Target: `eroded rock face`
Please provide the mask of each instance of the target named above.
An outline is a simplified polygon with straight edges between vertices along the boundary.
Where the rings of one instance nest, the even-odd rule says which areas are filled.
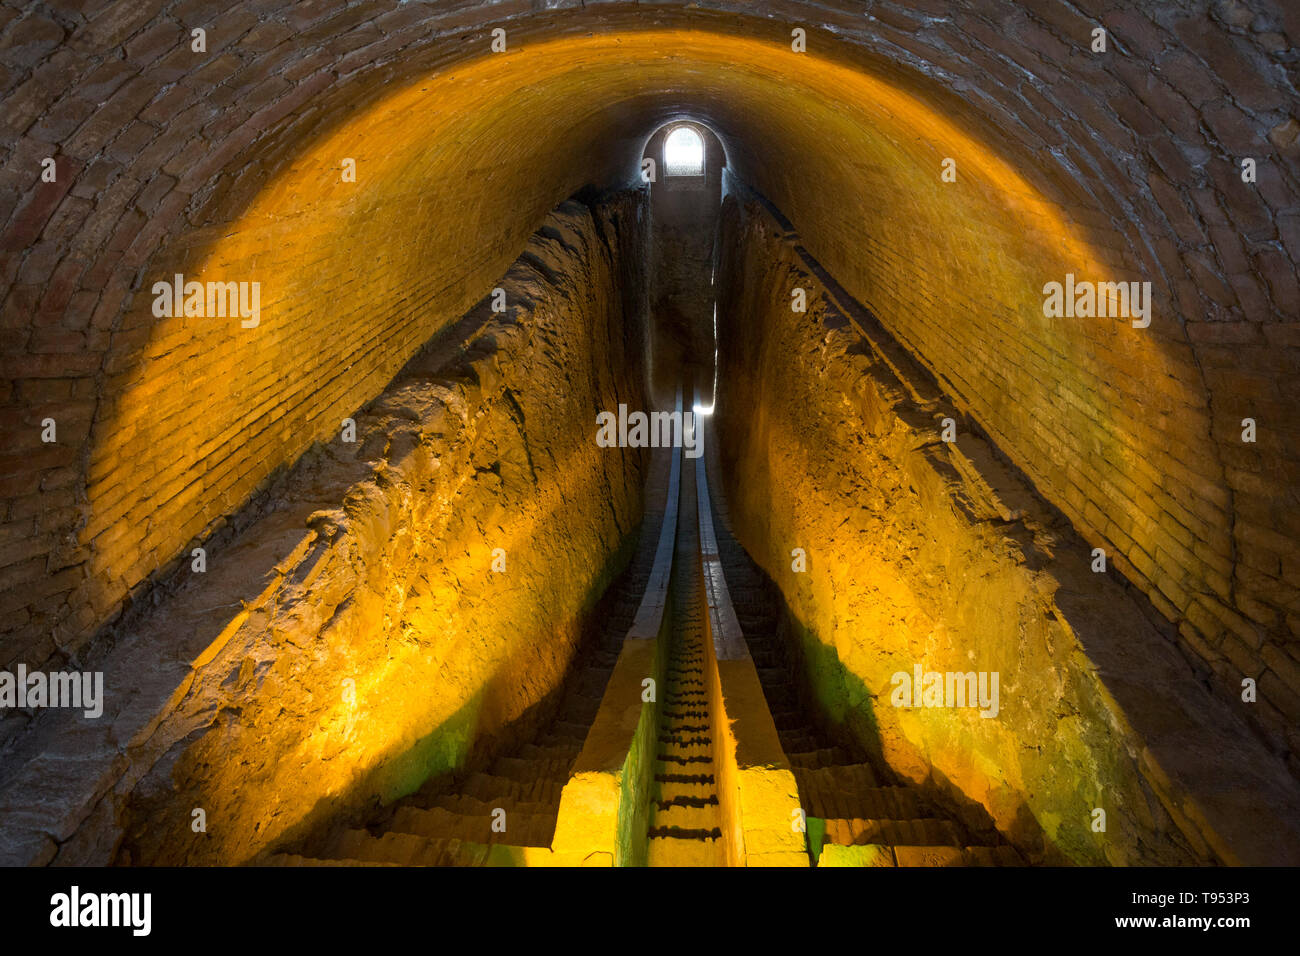
[[[9,430],[0,506],[0,665],[79,656],[267,482],[384,385],[444,318],[460,315],[513,260],[548,210],[584,185],[628,182],[648,129],[683,115],[712,125],[727,145],[731,171],[775,201],[837,280],[880,315],[1090,541],[1104,546],[1223,682],[1259,681],[1258,722],[1280,748],[1300,753],[1300,498],[1297,392],[1300,230],[1293,50],[1300,38],[1300,7],[1282,0],[1210,5],[1201,0],[1035,0],[877,0],[737,0],[418,4],[381,0],[348,6],[277,0],[227,4],[212,24],[208,55],[194,55],[171,7],[86,0],[4,12],[6,168],[27,171],[0,183],[0,216],[7,217],[0,291],[11,341],[0,400]],[[1044,324],[1040,289],[1067,276],[1153,282],[1152,326]],[[262,324],[161,320],[151,312],[151,284],[181,273],[193,279],[263,282]],[[1093,55],[1088,40],[1098,26],[1111,36],[1110,54]],[[489,51],[494,28],[510,33],[505,56]],[[40,439],[45,417],[58,420],[58,443]],[[808,30],[806,53],[790,49],[794,26]],[[1239,162],[1258,160],[1257,182],[1244,183]],[[1258,442],[1242,442],[1244,417],[1257,420]],[[46,157],[57,165],[55,182],[36,179]],[[956,162],[956,182],[939,178],[945,159]],[[342,181],[344,160],[356,161],[356,182]]]
[[[719,306],[721,373],[716,415],[736,534],[782,590],[811,691],[832,722],[881,754],[897,772],[995,825],[1035,859],[1093,864],[1172,864],[1230,856],[1213,834],[1188,824],[1186,794],[1175,794],[1147,760],[1171,734],[1204,724],[1210,698],[1131,588],[1089,568],[1089,549],[1064,520],[997,458],[914,362],[865,311],[856,325],[837,306],[792,237],[758,204],[729,201],[724,214]],[[998,674],[999,705],[985,718],[977,707],[895,706],[898,673],[913,679],[918,664],[924,672]],[[807,313],[791,311],[791,288],[807,289]],[[1222,730],[1199,729],[1206,760]],[[943,418],[954,418],[956,442],[942,442]],[[1094,831],[1095,808],[1106,811],[1106,832]],[[806,571],[800,572],[795,548],[806,552]],[[1270,763],[1262,749],[1251,760]]]
[[[144,620],[129,649],[139,660],[167,653],[179,627],[217,632],[182,678],[168,670],[170,698],[157,714],[121,715],[141,703],[109,692],[129,769],[101,768],[112,790],[65,844],[61,859],[102,862],[123,830],[117,861],[156,864],[238,864],[328,818],[407,793],[430,776],[462,766],[474,746],[532,725],[569,664],[588,611],[624,561],[640,518],[643,460],[637,451],[598,448],[593,438],[597,410],[644,403],[644,193],[625,191],[594,206],[565,202],[550,216],[502,282],[508,311],[493,314],[490,297],[441,339],[435,339],[356,419],[356,443],[334,440],[312,450],[287,479],[281,501],[298,510],[296,523],[273,511],[207,560],[217,574],[180,589]],[[195,810],[202,809],[207,832],[194,832]]]

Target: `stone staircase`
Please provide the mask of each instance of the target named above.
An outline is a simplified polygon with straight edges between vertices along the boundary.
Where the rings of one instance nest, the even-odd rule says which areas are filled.
[[[1020,856],[993,830],[976,834],[931,805],[912,787],[901,786],[888,770],[845,742],[833,739],[816,721],[812,703],[801,699],[794,678],[803,668],[780,635],[781,611],[774,587],[736,540],[731,531],[726,501],[716,480],[716,457],[709,457],[715,532],[732,602],[756,668],[785,754],[792,767],[807,820],[809,849],[815,865],[902,866],[1023,865]]]
[[[653,564],[658,525],[652,513],[645,524],[656,532],[642,535],[631,563],[599,603],[593,637],[583,643],[564,682],[555,715],[540,734],[494,757],[485,769],[472,772],[454,781],[435,781],[391,806],[368,826],[341,828],[323,840],[314,854],[280,853],[266,859],[268,865],[296,866],[323,865],[484,866],[535,862],[549,854],[558,814],[561,792],[593,721],[625,636],[632,623]]]
[[[387,865],[424,866],[550,865],[561,794],[592,724],[652,570],[657,534],[642,536],[632,562],[599,603],[593,626],[564,682],[554,714],[541,733],[493,756],[484,768],[469,770],[453,781],[434,781],[393,805],[363,827],[341,827],[315,843],[270,857],[269,864],[288,866]],[[975,832],[928,802],[918,789],[901,784],[883,763],[821,725],[813,702],[800,696],[802,666],[784,635],[778,593],[732,535],[725,501],[712,481],[715,535],[730,595],[807,818],[807,844],[813,865],[868,866],[1022,866],[1021,857],[993,830]],[[699,544],[694,469],[683,469],[672,593],[672,628],[661,703],[649,821],[647,862],[652,866],[717,866],[726,864],[705,673],[705,601],[698,569]],[[659,514],[651,511],[644,525],[657,531]]]
[[[713,754],[714,742],[705,682],[705,600],[698,569],[699,540],[693,469],[683,469],[673,580],[673,629],[661,704],[657,754],[648,833],[648,865],[653,866],[720,866],[725,864]]]

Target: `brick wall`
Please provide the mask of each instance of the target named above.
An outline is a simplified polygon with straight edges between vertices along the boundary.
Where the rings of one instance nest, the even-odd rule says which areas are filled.
[[[743,545],[779,587],[787,613],[778,633],[792,652],[794,676],[833,732],[851,738],[975,825],[993,823],[1033,860],[1088,865],[1285,862],[1300,859],[1300,796],[1283,760],[1269,753],[1247,724],[1255,704],[1213,698],[1174,643],[1177,636],[1142,595],[1113,572],[1094,573],[1089,546],[981,436],[965,429],[943,442],[936,425],[959,416],[951,399],[870,313],[851,299],[760,204],[727,201],[719,275],[721,367],[715,431],[733,526]],[[911,677],[919,666],[926,673],[978,673],[999,678],[996,706],[983,713],[950,698],[937,707],[896,700],[897,676]],[[792,282],[809,291],[807,313],[792,312],[783,299]],[[1093,830],[1094,810],[1107,814],[1104,831]]]
[[[1053,3],[1026,4],[996,22],[978,7],[955,13],[949,4],[875,5],[870,12],[877,51],[926,66],[998,125],[996,137],[969,123],[980,143],[998,142],[1011,168],[1000,168],[977,148],[965,155],[955,133],[916,121],[911,136],[889,133],[892,102],[878,113],[855,102],[849,123],[876,131],[876,143],[844,127],[845,106],[829,98],[794,111],[774,96],[750,111],[762,134],[728,137],[736,171],[777,203],[820,263],[919,357],[956,401],[1172,622],[1221,695],[1237,697],[1243,676],[1258,680],[1262,699],[1251,712],[1277,752],[1299,753],[1300,634],[1300,466],[1294,398],[1300,351],[1296,247],[1289,236],[1300,180],[1295,74],[1284,51],[1299,28],[1292,14],[1261,4],[1141,4],[1081,18]],[[1123,320],[1043,318],[1041,286],[1065,275],[1153,281],[1152,327],[1136,330]],[[1096,24],[1110,30],[1110,55],[1092,55],[1085,39]],[[957,158],[957,183],[939,183],[940,159]],[[1258,182],[1242,183],[1240,160],[1257,160]],[[1259,422],[1258,442],[1242,442],[1242,419]],[[956,103],[947,115],[967,123],[974,112]],[[848,31],[849,17],[830,21]]]
[[[560,143],[612,135],[599,115],[549,125],[551,166],[544,169],[507,129],[530,141],[544,117],[527,71],[495,71],[504,88],[483,83],[483,69],[430,96],[407,81],[465,50],[458,42],[428,43],[428,7],[284,4],[280,9],[214,11],[195,4],[153,7],[37,4],[22,15],[7,9],[6,163],[4,313],[7,326],[3,526],[0,533],[2,664],[77,652],[93,632],[143,595],[313,442],[338,435],[342,419],[378,392],[427,337],[487,292],[549,209],[584,184],[612,181],[608,168],[570,162]],[[151,287],[179,272],[188,279],[261,282],[263,315],[257,328],[243,329],[238,319],[155,318]],[[183,38],[192,24],[208,28],[208,53],[192,53]],[[56,157],[57,182],[39,183],[40,158]],[[485,40],[479,16],[444,16]],[[56,419],[58,443],[42,444],[40,422]],[[357,182],[342,179],[342,159],[356,159]],[[607,166],[629,164],[615,149]]]
[[[0,5],[3,358],[0,551],[0,665],[75,652],[275,474],[383,384],[423,339],[485,292],[550,207],[582,185],[630,177],[645,134],[665,118],[689,112],[720,132],[737,174],[778,203],[820,261],[931,368],[962,408],[1181,629],[1187,645],[1227,683],[1252,675],[1269,691],[1262,727],[1293,726],[1300,711],[1293,643],[1300,590],[1297,431],[1297,131],[1294,62],[1299,15],[1283,2],[913,2],[614,3],[267,3],[46,3]],[[265,317],[259,329],[151,316],[149,287],[177,270],[201,279],[261,279]],[[1153,325],[1042,319],[1040,288],[1067,271],[1094,278],[1151,279],[1156,295]],[[508,27],[509,53],[488,54],[492,25]],[[792,24],[809,29],[808,53],[789,51]],[[1106,55],[1088,49],[1096,25],[1110,31]],[[1258,182],[1241,183],[1239,161],[1258,159]],[[1259,442],[1240,443],[1243,417],[1259,422]],[[342,158],[357,158],[358,182],[341,183]],[[957,159],[957,183],[938,180],[943,158]],[[57,420],[58,443],[41,443],[40,422]],[[56,159],[57,182],[39,181],[45,156]],[[207,29],[207,51],[190,51],[193,28]]]
[[[645,459],[636,450],[600,449],[595,442],[595,410],[645,404],[645,193],[625,192],[587,204],[566,201],[553,212],[500,283],[508,297],[501,315],[484,301],[420,352],[356,418],[356,442],[337,437],[310,450],[281,480],[277,505],[248,519],[243,530],[209,549],[207,573],[191,575],[136,621],[122,640],[93,664],[104,671],[103,719],[84,721],[76,711],[44,710],[13,734],[26,715],[11,713],[0,728],[6,755],[0,778],[0,816],[14,823],[0,834],[0,860],[8,864],[234,864],[471,765],[545,725],[582,636],[595,626],[596,602],[631,554],[641,513]],[[191,829],[193,808],[206,811],[207,832]],[[50,773],[50,765],[76,764],[76,774]]]

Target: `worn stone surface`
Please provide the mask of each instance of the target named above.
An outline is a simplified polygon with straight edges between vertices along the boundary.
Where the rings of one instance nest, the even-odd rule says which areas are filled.
[[[208,558],[211,570],[168,596],[105,661],[108,709],[99,723],[47,711],[14,739],[0,784],[8,862],[42,862],[41,832],[64,844],[57,862],[239,863],[326,820],[408,792],[426,778],[461,766],[477,743],[527,727],[570,663],[585,615],[610,579],[641,514],[642,463],[636,452],[597,448],[593,438],[596,409],[640,404],[645,354],[643,193],[631,192],[588,206],[570,201],[551,215],[503,281],[508,312],[494,315],[487,301],[414,360],[357,418],[356,444],[336,439],[314,449],[285,480],[283,504]],[[195,808],[206,813],[206,833],[190,828]],[[76,737],[95,731],[105,738],[98,748]]]
[[[1295,50],[1300,27],[1293,5],[1269,0],[880,2],[808,0],[413,4],[387,0],[342,5],[236,1],[204,19],[208,51],[192,53],[188,34],[201,16],[191,4],[16,4],[0,7],[0,76],[3,356],[0,557],[0,665],[77,654],[233,512],[385,384],[429,333],[459,315],[508,264],[548,210],[581,185],[630,178],[637,151],[658,120],[685,113],[711,123],[725,139],[731,168],[784,209],[821,263],[907,343],[1028,476],[1182,628],[1186,647],[1227,683],[1251,675],[1274,689],[1255,711],[1277,747],[1295,749],[1300,458],[1296,415],[1300,234]],[[1152,279],[1156,296],[1152,327],[1137,335],[1122,322],[1045,325],[1038,290],[1066,268],[1095,278]],[[152,318],[150,285],[178,271],[203,278],[260,279],[267,285],[263,326]],[[508,27],[508,53],[489,55],[490,28]],[[793,24],[809,30],[808,53],[789,52]],[[40,421],[58,420],[59,443],[40,443]],[[1243,417],[1259,422],[1258,444],[1239,441]],[[957,183],[939,182],[942,158],[957,159]],[[1241,159],[1258,160],[1258,182],[1241,182]],[[1108,30],[1108,53],[1090,52],[1095,27]],[[41,158],[56,159],[57,182],[40,182]],[[340,181],[343,158],[358,160],[356,184]],[[1042,249],[1062,251],[1048,275]]]
[[[0,329],[0,424],[0,666],[78,663],[99,646],[128,642],[137,617],[197,543],[221,549],[241,530],[229,523],[250,500],[266,506],[283,472],[382,387],[431,333],[456,319],[514,259],[549,209],[583,185],[626,181],[657,122],[688,113],[721,134],[733,172],[778,203],[820,262],[905,343],[1026,476],[1177,626],[1181,645],[1221,697],[1231,701],[1245,676],[1259,681],[1253,724],[1300,774],[1300,490],[1299,366],[1300,144],[1295,60],[1300,14],[1283,0],[971,0],[757,0],[581,1],[432,4],[379,0],[339,4],[236,0],[213,13],[191,3],[6,3],[0,9]],[[1039,289],[1068,270],[1094,278],[1151,279],[1155,293],[1153,324],[1044,322]],[[174,275],[264,282],[264,318],[257,330],[222,320],[154,318],[151,283]],[[492,27],[508,28],[508,53],[488,54]],[[790,52],[792,26],[808,29],[808,53]],[[203,21],[208,50],[193,53],[188,32]],[[1108,30],[1108,53],[1090,52],[1095,27]],[[42,420],[58,421],[58,443],[40,442]],[[1258,443],[1240,441],[1244,417],[1257,419]],[[957,160],[958,181],[941,183],[939,162]],[[343,159],[357,159],[358,182],[342,183]],[[1245,158],[1257,160],[1258,182],[1240,179]],[[57,181],[40,180],[43,158],[55,159]]]
[[[963,423],[953,444],[940,441],[940,421],[960,416],[927,375],[868,312],[818,278],[816,265],[763,206],[729,201],[724,213],[719,311],[721,367],[717,417],[733,523],[740,539],[784,592],[809,687],[832,722],[884,757],[901,776],[928,787],[975,822],[989,818],[1033,860],[1095,864],[1175,864],[1209,860],[1282,863],[1300,860],[1300,787],[1246,727],[1247,704],[1225,705],[1203,687],[1144,597],[1113,576],[1090,571],[1091,551],[1070,525]],[[913,674],[916,664],[928,672],[997,672],[1000,710],[986,719],[976,707],[896,707],[893,674]],[[808,289],[808,313],[790,310],[787,289]],[[1237,803],[1246,793],[1267,819],[1248,820]],[[1106,811],[1106,832],[1091,829],[1096,807]],[[796,571],[791,552],[805,550],[807,571]]]

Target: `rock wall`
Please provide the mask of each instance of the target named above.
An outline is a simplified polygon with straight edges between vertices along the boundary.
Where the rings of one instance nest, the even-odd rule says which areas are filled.
[[[764,207],[729,198],[724,213],[719,307],[721,374],[716,412],[729,499],[738,536],[785,596],[808,687],[834,729],[855,736],[894,768],[975,820],[989,819],[1033,859],[1094,864],[1162,864],[1267,858],[1269,844],[1289,840],[1293,857],[1300,845],[1294,822],[1245,834],[1233,820],[1250,816],[1222,798],[1223,784],[1253,766],[1270,782],[1252,784],[1295,806],[1294,780],[1246,729],[1240,700],[1233,711],[1211,697],[1172,642],[1173,630],[1141,595],[1112,574],[1091,573],[1091,550],[1056,510],[1048,506],[966,421],[912,357],[862,308],[847,297]],[[999,708],[987,718],[977,708],[895,706],[896,673],[913,676],[917,664],[926,672],[999,674]],[[792,312],[790,288],[808,289],[808,312]],[[940,440],[945,417],[956,426],[954,443]],[[1105,832],[1093,830],[1096,808],[1108,814]],[[795,548],[806,552],[806,570],[797,570]]]
[[[599,448],[594,440],[596,411],[642,403],[645,345],[645,192],[625,192],[593,205],[567,201],[549,217],[502,282],[508,311],[493,314],[490,297],[445,334],[434,339],[356,419],[356,443],[338,437],[313,449],[279,488],[279,504],[226,546],[208,553],[209,573],[192,577],[140,621],[130,640],[107,657],[107,715],[121,755],[101,764],[90,790],[51,795],[49,781],[7,774],[0,797],[61,815],[42,829],[51,840],[28,845],[57,862],[104,861],[161,864],[236,864],[340,816],[409,792],[431,775],[454,771],[497,736],[520,734],[541,718],[572,657],[592,606],[629,554],[640,518],[643,461],[638,452]],[[45,713],[19,742],[18,754],[60,755]],[[187,653],[194,659],[180,669],[160,665]],[[191,828],[201,808],[206,832]]]
[[[443,3],[234,0],[217,11],[195,2],[52,1],[0,7],[0,220],[3,224],[0,418],[8,441],[0,459],[0,665],[72,655],[244,501],[390,379],[415,348],[507,267],[549,209],[586,183],[624,182],[649,129],[680,115],[712,125],[727,143],[733,171],[771,197],[804,233],[814,254],[903,338],[1089,538],[1105,546],[1218,670],[1270,686],[1267,724],[1279,737],[1300,718],[1300,683],[1290,650],[1300,596],[1297,393],[1300,225],[1295,63],[1300,11],[1281,0],[906,0],[664,0],[520,0]],[[1139,333],[1122,323],[1043,327],[1038,289],[1066,273],[1154,281],[1153,326]],[[150,314],[150,285],[179,271],[197,279],[263,280],[263,323],[160,321]],[[1239,441],[1243,417],[1258,420],[1258,443]],[[495,27],[509,33],[506,53],[490,52]],[[791,51],[793,28],[807,30],[807,52]],[[41,441],[45,418],[58,421],[58,442]],[[957,182],[939,179],[944,158],[956,160]],[[1242,160],[1257,160],[1257,181],[1242,181]],[[1107,31],[1107,52],[1092,52],[1094,30]]]

